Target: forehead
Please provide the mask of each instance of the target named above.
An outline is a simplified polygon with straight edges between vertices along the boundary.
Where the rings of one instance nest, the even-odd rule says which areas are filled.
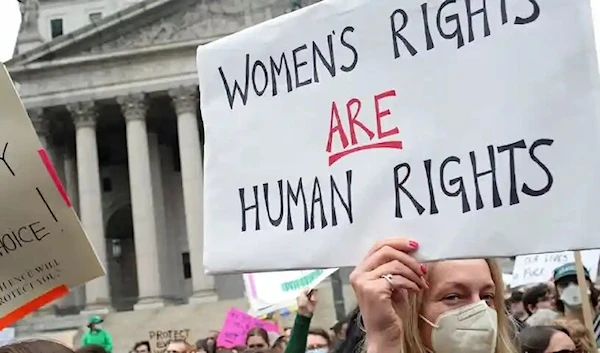
[[[307,338],[307,346],[320,345],[326,345],[328,344],[327,340],[323,337],[319,335],[311,334],[309,334]]]
[[[432,288],[465,286],[463,287],[481,287],[494,285],[490,269],[486,261],[481,259],[474,259],[472,260],[453,260],[443,261],[435,263],[430,266],[430,272],[429,281]]]
[[[169,342],[168,349],[171,350],[185,350],[185,344],[181,342],[171,342],[170,344]]]

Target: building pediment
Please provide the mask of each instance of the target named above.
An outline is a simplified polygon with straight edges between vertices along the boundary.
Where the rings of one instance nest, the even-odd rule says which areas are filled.
[[[171,44],[195,42],[207,42],[284,13],[290,10],[290,1],[281,0],[145,0],[113,15],[49,42],[13,58],[8,64],[9,68],[26,65],[35,62],[50,62],[64,59],[95,56]]]
[[[197,85],[196,50],[198,46],[288,12],[297,0],[146,0],[74,32],[59,37],[54,40],[16,56],[7,65],[12,78],[18,83],[20,97],[28,108],[58,106],[77,102],[110,100],[118,96],[142,92],[162,92],[185,85]],[[320,0],[301,0],[304,7]]]

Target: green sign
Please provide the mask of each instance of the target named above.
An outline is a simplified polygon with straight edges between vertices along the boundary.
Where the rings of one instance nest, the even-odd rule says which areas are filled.
[[[281,285],[284,292],[295,291],[309,286],[325,271],[321,270],[315,270],[306,275],[299,278],[293,281],[285,282]]]

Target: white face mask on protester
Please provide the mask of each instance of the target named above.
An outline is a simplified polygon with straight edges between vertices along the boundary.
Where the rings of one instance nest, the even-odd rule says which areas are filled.
[[[497,342],[497,314],[495,310],[489,307],[485,301],[480,301],[469,305],[448,311],[441,315],[435,324],[420,315],[421,318],[432,327],[431,339],[433,352],[438,353],[492,353],[495,351]]]
[[[560,299],[564,304],[567,307],[572,310],[582,310],[582,300],[580,290],[577,284],[571,282],[561,293]],[[588,294],[590,292],[588,289]]]

